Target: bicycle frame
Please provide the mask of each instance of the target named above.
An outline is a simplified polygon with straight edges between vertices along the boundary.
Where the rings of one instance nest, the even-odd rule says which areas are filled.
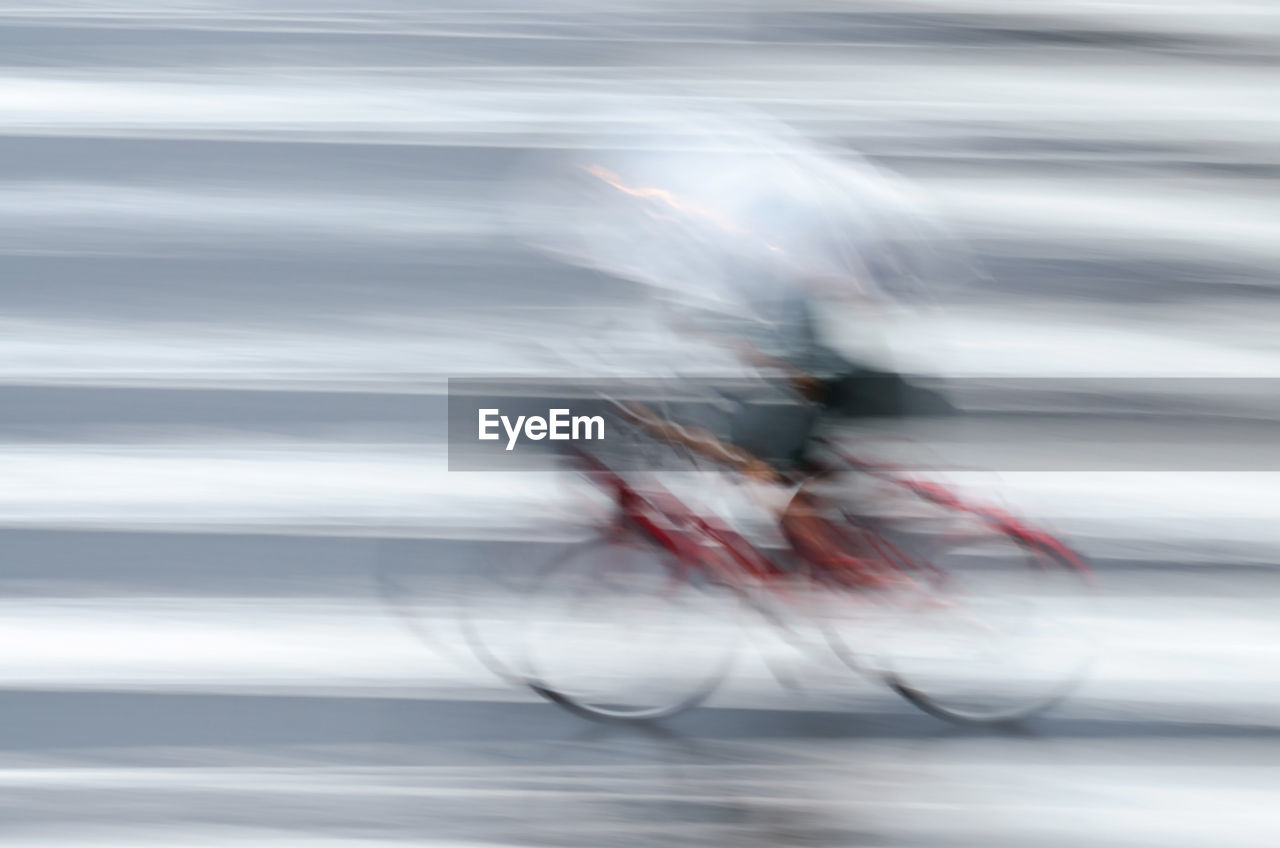
[[[785,595],[784,579],[791,574],[739,533],[717,521],[695,513],[670,491],[640,492],[606,464],[576,446],[570,452],[590,479],[611,494],[618,509],[617,527],[620,532],[635,531],[671,554],[683,578],[699,573],[742,592],[746,585],[762,585]],[[971,516],[986,528],[1040,554],[1056,558],[1092,583],[1094,574],[1076,553],[1051,534],[1028,525],[1008,512],[989,504],[966,500],[940,483],[912,479],[904,467],[866,461],[847,453],[826,440],[820,440],[840,462],[818,472],[859,471],[899,487],[926,502],[946,510]],[[874,528],[825,522],[831,538],[800,544],[788,534],[792,550],[811,565],[817,566],[816,577],[838,584],[860,585],[858,559],[849,552],[870,553],[862,558],[912,583],[936,581],[947,576],[932,563],[910,555]]]
[[[908,476],[909,470],[902,466],[885,463],[873,463],[854,456],[843,450],[827,439],[818,439],[820,443],[839,459],[841,464],[830,470],[849,470],[862,472],[903,488],[922,500],[945,509],[972,516],[989,529],[1008,537],[1030,549],[1057,557],[1092,583],[1096,580],[1094,573],[1078,554],[1060,540],[1046,531],[1030,526],[1007,511],[991,504],[962,498],[952,490],[934,481],[915,480]]]
[[[618,510],[617,526],[621,530],[632,529],[647,537],[671,554],[685,576],[699,572],[735,586],[745,578],[766,582],[786,575],[784,571],[739,533],[691,510],[673,494],[663,489],[643,494],[597,458],[576,447],[571,451],[588,476],[604,489],[611,491]]]

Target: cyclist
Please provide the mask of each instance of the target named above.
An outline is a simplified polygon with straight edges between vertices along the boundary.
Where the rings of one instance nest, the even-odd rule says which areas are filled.
[[[559,258],[686,298],[677,314],[688,316],[690,300],[720,311],[714,320],[683,321],[728,346],[744,361],[780,376],[782,385],[768,404],[739,397],[725,438],[666,419],[645,406],[629,405],[630,415],[651,434],[758,479],[792,487],[813,472],[815,435],[833,418],[901,413],[909,407],[938,406],[938,399],[909,387],[897,374],[854,364],[824,340],[817,316],[829,295],[872,301],[886,294],[913,292],[936,279],[935,249],[944,241],[907,186],[852,154],[824,149],[767,118],[735,109],[708,115],[704,106],[657,101],[635,128],[641,144],[613,137],[542,160],[537,178],[530,182],[532,215],[523,221],[529,241]],[[810,493],[800,490],[784,510],[784,529],[799,527]]]
[[[656,439],[679,446],[758,481],[785,488],[789,496],[778,514],[781,528],[793,546],[810,560],[851,568],[868,584],[890,582],[873,568],[842,551],[839,530],[821,517],[821,500],[801,484],[821,469],[813,456],[817,435],[838,420],[877,415],[902,415],[911,412],[940,412],[949,408],[940,394],[911,385],[896,373],[860,366],[825,344],[813,313],[823,305],[821,281],[807,280],[793,286],[776,289],[772,295],[753,304],[758,314],[775,316],[770,322],[730,322],[711,330],[701,328],[697,331],[729,346],[743,361],[781,377],[780,392],[766,404],[737,398],[727,440],[717,437],[709,429],[673,422],[640,403],[624,404],[626,416]]]

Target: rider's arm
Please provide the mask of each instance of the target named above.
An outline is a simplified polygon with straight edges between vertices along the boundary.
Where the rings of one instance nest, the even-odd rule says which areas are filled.
[[[682,328],[685,332],[730,350],[743,361],[759,367],[771,368],[782,372],[800,395],[810,402],[821,403],[826,401],[829,387],[825,381],[802,371],[786,360],[767,354],[746,338],[729,336],[701,328],[678,313],[673,312],[667,316],[669,321]],[[810,321],[806,307],[803,321],[808,328]]]
[[[684,427],[667,420],[641,404],[629,402],[620,405],[624,414],[639,427],[654,437],[666,442],[682,446],[712,461],[725,465],[750,476],[771,481],[781,481],[781,475],[773,466],[740,447],[720,440],[704,428],[696,427]]]
[[[784,360],[765,353],[746,340],[735,341],[735,349],[744,360],[756,365],[773,368],[783,372],[796,390],[807,400],[814,402],[824,401],[827,388],[825,381],[805,373]]]

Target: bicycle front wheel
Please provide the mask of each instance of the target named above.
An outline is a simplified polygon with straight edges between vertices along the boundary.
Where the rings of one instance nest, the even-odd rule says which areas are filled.
[[[909,558],[928,567],[912,572],[911,586],[873,593],[835,589],[826,600],[840,615],[827,615],[828,635],[837,654],[855,668],[877,674],[895,691],[924,712],[953,722],[990,724],[1016,721],[1041,712],[1061,700],[1083,679],[1096,652],[1089,617],[1094,591],[1086,573],[1054,551],[1025,543],[996,530],[961,540],[925,539],[902,545]]]
[[[523,630],[525,653],[523,673],[533,691],[578,714],[599,719],[637,720],[661,718],[698,705],[715,690],[730,666],[736,644],[736,599],[725,590],[688,577],[668,553],[640,539],[598,540],[573,549],[543,573],[527,606]]]
[[[961,723],[1003,723],[1028,718],[1057,703],[1077,686],[1092,664],[1096,647],[1089,613],[1093,605],[1093,587],[1086,572],[1056,552],[993,531],[978,538],[945,544],[929,558],[938,572],[935,583],[902,617],[903,626],[889,646],[883,670],[884,680],[910,703],[935,716]]]

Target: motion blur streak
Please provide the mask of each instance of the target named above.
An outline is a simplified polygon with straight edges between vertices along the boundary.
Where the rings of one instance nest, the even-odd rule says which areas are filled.
[[[593,726],[496,679],[469,655],[453,603],[489,565],[531,568],[584,529],[581,508],[550,475],[446,472],[444,381],[454,375],[668,374],[673,355],[711,372],[715,355],[663,334],[640,309],[636,285],[541,258],[509,238],[505,180],[530,151],[630,136],[652,92],[756,108],[833,147],[856,150],[927,191],[983,271],[939,310],[887,315],[875,335],[848,338],[903,370],[967,378],[1280,377],[1280,109],[1280,6],[1272,0],[1118,2],[978,0],[587,0],[422,2],[299,0],[70,0],[0,6],[0,634],[0,843],[16,845],[554,845],[1275,846],[1279,837],[1280,513],[1275,466],[1058,470],[976,471],[956,478],[1061,531],[1093,560],[1110,595],[1097,615],[1109,648],[1088,683],[1054,711],[1011,732],[952,728],[793,648],[765,625],[743,625],[751,651],[709,705],[652,727]],[[1237,380],[1215,391],[1140,399],[1144,421],[1185,415],[1208,446],[1242,418],[1276,421]],[[1094,400],[1064,392],[1034,420],[1098,424]],[[422,600],[408,629],[376,591],[385,586]],[[499,631],[519,617],[496,589],[482,615]]]

